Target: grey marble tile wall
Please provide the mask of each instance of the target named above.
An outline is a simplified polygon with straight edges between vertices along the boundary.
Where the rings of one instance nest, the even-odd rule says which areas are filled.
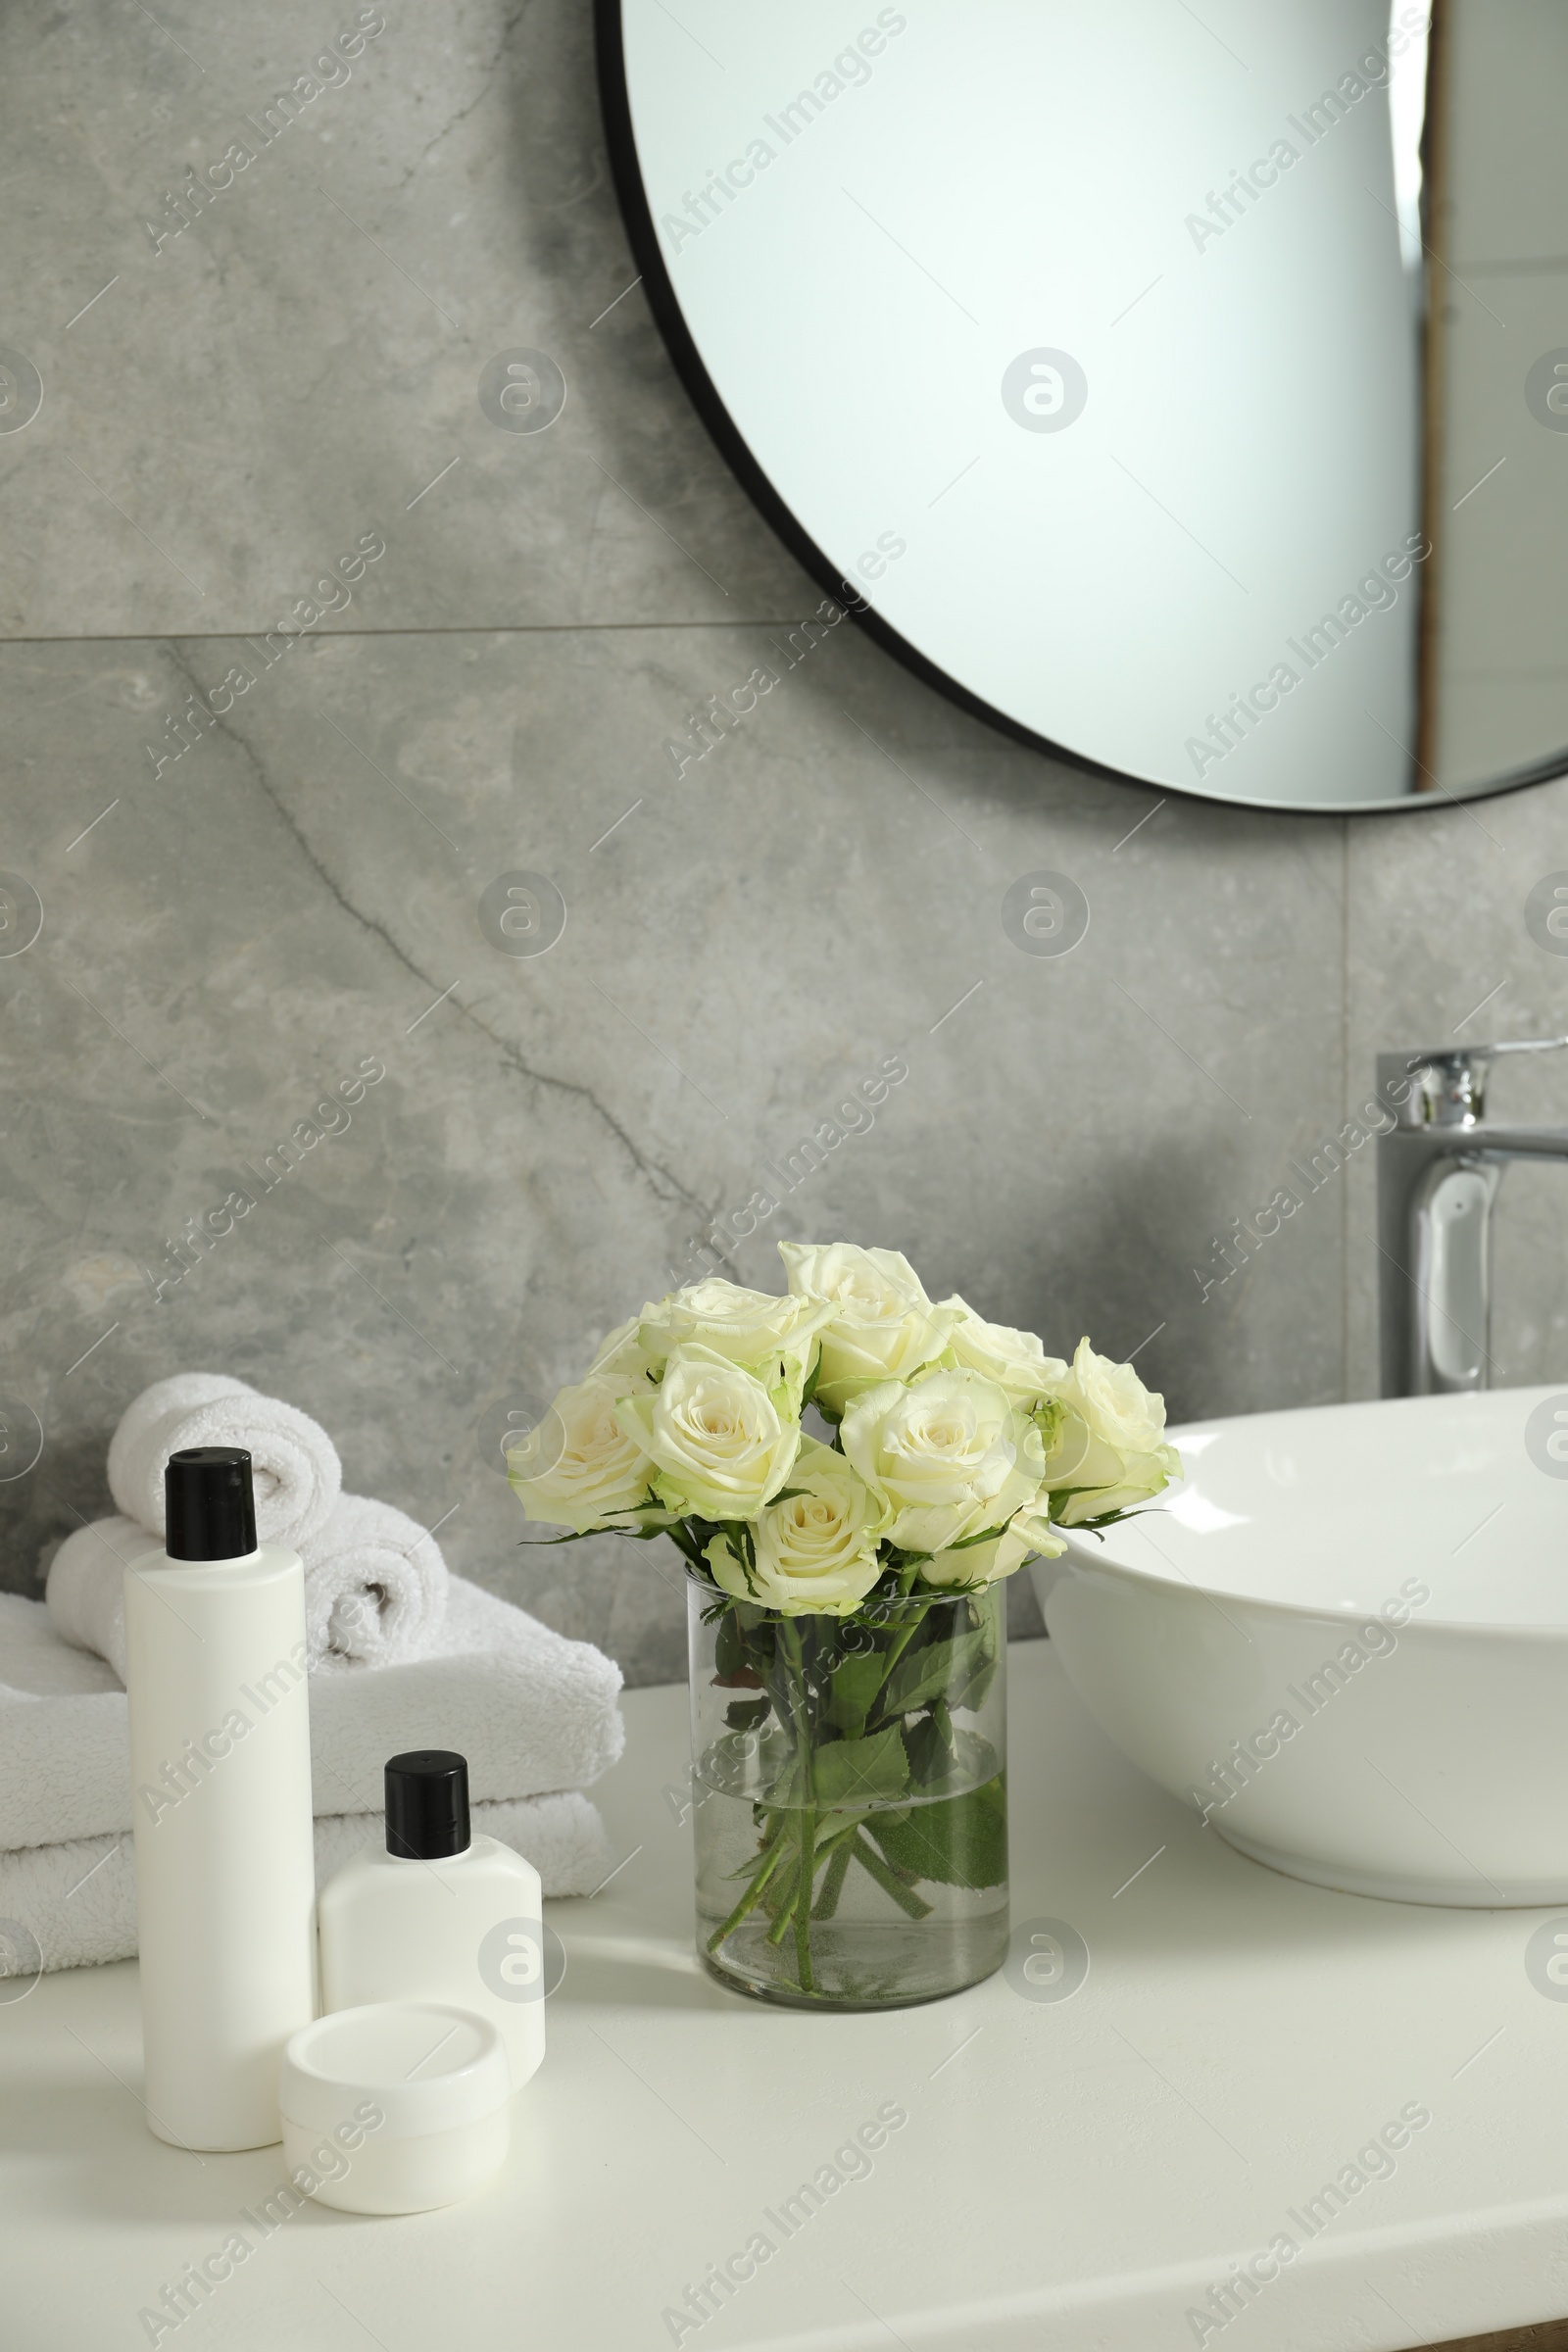
[[[1216,1243],[1287,1182],[1287,1162],[1341,1126],[1374,1050],[1505,981],[1479,1022],[1558,1022],[1559,967],[1525,936],[1520,906],[1566,802],[1548,792],[1413,823],[1288,820],[1097,783],[1013,747],[918,685],[844,622],[807,632],[818,597],[729,479],[673,377],[629,263],[603,157],[583,7],[284,5],[12,11],[9,20],[0,346],[37,370],[42,406],[0,443],[5,1044],[0,1391],[44,1431],[37,1463],[0,1479],[0,1585],[28,1592],[59,1535],[106,1506],[106,1436],[141,1384],[183,1365],[229,1369],[316,1413],[339,1442],[348,1482],[435,1524],[453,1566],[613,1650],[636,1682],[681,1673],[682,1604],[675,1565],[608,1538],[561,1550],[528,1545],[494,1442],[508,1412],[537,1410],[612,1322],[696,1266],[719,1217],[736,1276],[774,1287],[776,1239],[841,1235],[905,1249],[931,1284],[1068,1349],[1085,1329],[1165,1390],[1174,1415],[1333,1398],[1369,1379],[1361,1163],[1225,1281]],[[1071,956],[1040,956],[1003,914],[1009,885],[1047,867],[1078,882],[1092,919]],[[566,396],[545,431],[497,423],[495,363],[517,348],[549,354]],[[1568,1356],[1568,1301],[1526,1285],[1519,1363]],[[700,759],[691,714],[761,670],[777,682]],[[546,930],[501,924],[515,874],[545,877]],[[173,1246],[234,1193],[255,1204],[199,1251]],[[1549,1235],[1550,1201],[1519,1185],[1520,1234]],[[880,1068],[888,1087],[872,1117],[840,1106]],[[346,1111],[318,1107],[358,1072],[365,1090]]]

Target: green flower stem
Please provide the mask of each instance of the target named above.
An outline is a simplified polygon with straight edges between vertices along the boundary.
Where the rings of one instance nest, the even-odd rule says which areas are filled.
[[[780,1626],[780,1639],[789,1666],[788,1697],[794,1725],[803,1805],[798,1831],[800,1857],[795,1888],[794,1919],[798,1985],[804,1991],[815,1990],[809,1946],[809,1919],[816,1862],[815,1843],[816,1820],[812,1772],[813,1731],[805,1692],[805,1671],[800,1629],[796,1622],[786,1618]],[[782,1910],[769,1938],[782,1942],[781,1924],[787,1914]]]
[[[875,1819],[871,1818],[862,1825],[868,1838],[873,1843],[886,1866],[906,1888],[911,1888],[917,1885],[917,1874],[898,1863],[885,1851],[885,1841],[879,1834]]]
[[[801,1863],[795,1906],[795,1932],[798,1981],[802,1991],[815,1991],[809,1946],[809,1929],[813,1883],[816,1863],[815,1842],[816,1816],[813,1810],[804,1817],[801,1832],[802,1846]]]
[[[780,1946],[793,1922],[798,1884],[801,1874],[801,1855],[798,1847],[792,1851],[790,1863],[770,1890],[767,1907],[775,1912],[766,1939],[771,1945]]]
[[[874,1879],[911,1919],[919,1919],[929,1916],[933,1907],[911,1891],[894,1872],[861,1832],[858,1831],[851,1851]]]
[[[878,1694],[879,1700],[905,1651],[926,1621],[926,1611],[911,1613],[906,1623],[890,1642],[886,1656],[886,1665]],[[906,1597],[917,1572],[916,1567],[909,1567],[901,1572],[899,1586],[901,1597]]]
[[[824,1862],[830,1869],[842,1853],[844,1857],[837,1884],[841,1887],[848,1863],[848,1845],[863,1818],[859,1815],[815,1839],[808,1869],[805,1867],[807,1846],[810,1842],[797,1813],[786,1811],[774,1816],[769,1835],[775,1842],[768,1849],[774,1869],[781,1849],[789,1853],[789,1864],[760,1890],[761,1898],[774,1919],[766,1940],[779,1946],[808,1900],[812,1882]],[[758,1897],[754,1896],[740,1908],[743,1916]],[[826,1916],[811,1908],[809,1916]],[[731,1923],[727,1922],[723,1933],[728,1933]]]
[[[746,1892],[729,1916],[710,1937],[708,1947],[710,1952],[716,1951],[719,1945],[749,1914],[761,1898],[771,1876],[790,1851],[789,1842],[781,1830],[769,1849],[765,1851],[760,1864]]]
[[[816,1841],[816,1856],[818,1863],[831,1856],[848,1840],[852,1839],[856,1832],[862,1824],[866,1817],[863,1813],[857,1812],[846,1820],[837,1828],[818,1838]]]
[[[810,1741],[810,1720],[804,1706],[804,1662],[799,1625],[796,1620],[785,1618],[780,1623],[779,1636],[791,1672],[788,1694],[791,1713],[794,1720],[799,1753],[803,1759],[808,1757]]]
[[[837,1833],[837,1839],[823,1875],[820,1888],[812,1910],[812,1918],[819,1920],[830,1919],[835,1913],[852,1858],[851,1832]],[[825,1849],[819,1846],[819,1854]]]

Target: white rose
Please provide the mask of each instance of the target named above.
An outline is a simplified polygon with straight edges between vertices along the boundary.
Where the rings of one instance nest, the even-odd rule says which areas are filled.
[[[929,1370],[907,1388],[892,1381],[863,1392],[847,1406],[840,1434],[845,1453],[869,1487],[889,1503],[893,1514],[887,1540],[906,1550],[937,1554],[983,1529],[1000,1528],[1038,1494],[1043,1457],[1040,1436],[1027,1415],[1011,1403],[1000,1387],[967,1370]]]
[[[944,1361],[978,1372],[1002,1388],[1012,1402],[1028,1407],[1058,1393],[1069,1372],[1064,1360],[1046,1356],[1041,1340],[1035,1334],[985,1321],[956,1294],[943,1302],[944,1308],[957,1310],[960,1318],[949,1336]]]
[[[1163,1396],[1148,1391],[1131,1367],[1097,1355],[1086,1337],[1079,1344],[1068,1375],[1055,1394],[1064,1412],[1046,1458],[1044,1484],[1057,1498],[1054,1514],[1059,1524],[1076,1525],[1152,1497],[1182,1471],[1178,1453],[1164,1442]]]
[[[530,1520],[569,1526],[579,1534],[610,1525],[645,1524],[652,1466],[644,1449],[617,1422],[616,1406],[622,1384],[611,1379],[592,1377],[561,1392],[540,1424],[508,1449],[509,1478]]]
[[[1032,1557],[1054,1557],[1066,1550],[1065,1541],[1056,1534],[1045,1512],[1025,1504],[995,1537],[937,1552],[920,1570],[926,1583],[943,1586],[994,1583],[1010,1575]]]
[[[1126,1457],[1123,1475],[1117,1483],[1101,1488],[1075,1491],[1056,1505],[1057,1523],[1069,1527],[1124,1511],[1158,1494],[1168,1484],[1184,1475],[1178,1449],[1165,1445],[1146,1454]]]
[[[843,1615],[853,1611],[875,1584],[880,1573],[877,1546],[889,1513],[840,1453],[805,1437],[784,1497],[771,1503],[750,1527],[755,1562],[749,1574],[725,1536],[715,1537],[708,1547],[707,1560],[718,1584],[732,1595],[793,1615],[812,1613]]]
[[[621,1427],[654,1462],[654,1491],[670,1511],[715,1521],[755,1517],[786,1481],[800,1443],[799,1425],[781,1415],[760,1380],[710,1348],[691,1344],[676,1348],[667,1357],[661,1386],[623,1396],[616,1408]]]
[[[783,1410],[798,1416],[802,1392],[815,1354],[815,1335],[835,1312],[831,1304],[797,1296],[764,1294],[712,1277],[683,1288],[657,1304],[645,1305],[636,1333],[642,1361],[658,1372],[675,1347],[695,1344],[757,1372]]]
[[[602,1373],[610,1377],[634,1380],[644,1371],[643,1361],[637,1342],[638,1324],[635,1317],[622,1323],[606,1336],[594,1357],[588,1375],[589,1379]]]
[[[836,1312],[820,1333],[820,1364],[815,1399],[828,1414],[841,1415],[851,1397],[889,1378],[905,1382],[940,1355],[959,1312],[934,1306],[906,1259],[900,1252],[842,1245],[778,1244],[792,1294],[830,1304]]]

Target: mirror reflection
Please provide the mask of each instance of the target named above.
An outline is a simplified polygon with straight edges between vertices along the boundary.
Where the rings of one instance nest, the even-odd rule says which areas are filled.
[[[625,75],[621,187],[661,324],[722,447],[796,550],[911,662],[1017,733],[1147,783],[1236,801],[1319,808],[1416,808],[1558,773],[1568,762],[1564,471],[1568,463],[1568,191],[1558,159],[1568,81],[1568,11],[1532,0],[1440,0],[1434,9],[1365,0],[1138,0],[1091,12],[1069,0],[993,0],[965,9],[803,0],[786,13],[623,0],[606,71]]]

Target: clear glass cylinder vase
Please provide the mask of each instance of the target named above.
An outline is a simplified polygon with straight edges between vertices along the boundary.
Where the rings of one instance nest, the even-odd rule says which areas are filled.
[[[1004,1589],[865,1602],[853,1618],[785,1615],[735,1600],[694,1574],[688,1580],[697,1938],[706,1967],[731,1988],[780,2003],[852,2010],[908,2005],[947,1996],[993,1974],[1005,1956],[1008,1929],[1005,1755],[1005,1621]]]

